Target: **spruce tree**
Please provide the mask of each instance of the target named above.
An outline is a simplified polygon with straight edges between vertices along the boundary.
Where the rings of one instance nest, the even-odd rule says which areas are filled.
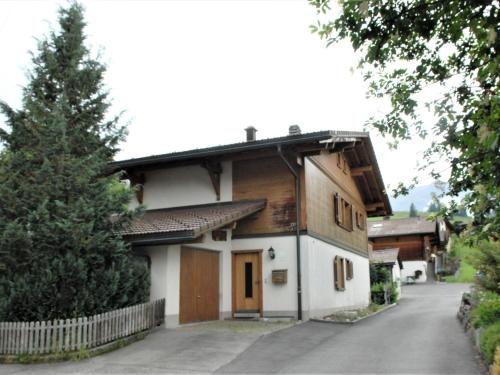
[[[412,217],[417,217],[418,215],[416,208],[414,204],[415,203],[411,203],[409,214],[410,219]]]
[[[7,130],[0,130],[0,137],[3,147],[0,157],[0,261],[6,268],[0,274],[0,321],[22,321],[67,318],[93,314],[145,301],[149,292],[149,277],[147,267],[132,256],[129,246],[117,233],[135,215],[127,207],[131,192],[119,182],[117,175],[107,175],[106,170],[125,135],[125,128],[119,124],[119,117],[108,118],[110,103],[103,81],[105,66],[92,56],[85,44],[83,8],[74,2],[59,10],[59,28],[40,41],[32,62],[28,83],[23,92],[22,109],[16,110],[0,101],[0,109],[6,119]]]

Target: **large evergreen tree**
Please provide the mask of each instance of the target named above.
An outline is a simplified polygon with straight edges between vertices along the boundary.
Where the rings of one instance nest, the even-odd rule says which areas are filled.
[[[116,152],[118,144],[124,137],[125,129],[119,125],[118,117],[106,118],[110,104],[103,82],[105,66],[92,57],[85,44],[83,9],[78,3],[71,3],[68,7],[59,10],[59,29],[40,41],[34,57],[28,83],[23,92],[22,109],[14,110],[5,103],[0,103],[8,128],[0,131],[0,140],[4,146],[0,156],[0,262],[7,267],[0,275],[0,320],[36,320],[73,317],[92,314],[145,301],[149,291],[149,278],[146,265],[133,258],[129,247],[117,233],[134,215],[127,207],[131,192],[119,182],[116,175],[106,175],[106,168]]]

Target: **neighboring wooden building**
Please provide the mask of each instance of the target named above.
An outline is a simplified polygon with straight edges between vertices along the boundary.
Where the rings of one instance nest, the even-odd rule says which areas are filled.
[[[122,170],[137,190],[132,207],[142,204],[148,209],[144,215],[123,232],[137,253],[149,257],[151,266],[151,298],[166,298],[166,325],[231,317],[260,316],[283,316],[301,319],[324,315],[339,309],[366,306],[369,302],[369,268],[366,217],[371,216],[390,215],[391,210],[369,135],[361,132],[329,131],[301,134],[299,127],[291,127],[289,136],[262,140],[255,140],[255,129],[247,128],[247,142],[115,162],[111,166],[114,171]]]
[[[399,219],[393,220],[389,219],[369,222],[368,229],[368,236],[374,251],[396,248],[399,248],[399,254],[403,262],[402,279],[406,282],[408,277],[413,278],[418,282],[426,282],[429,277],[433,278],[435,271],[439,268],[442,263],[445,250],[449,237],[449,232],[444,222],[440,220],[429,221],[424,218],[417,217],[413,218]]]

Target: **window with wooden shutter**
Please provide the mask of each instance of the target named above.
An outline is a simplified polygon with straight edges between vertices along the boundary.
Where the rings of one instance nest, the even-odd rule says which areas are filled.
[[[345,260],[346,264],[346,280],[352,280],[354,275],[353,272],[353,263],[351,260],[347,259]]]
[[[352,205],[337,193],[335,193],[334,197],[335,219],[336,223],[344,229],[351,231],[353,230],[353,222]]]
[[[356,212],[356,227],[357,225],[358,229],[363,230],[366,228],[366,220],[365,215],[357,211]]]
[[[334,269],[334,281],[335,289],[339,291],[344,291],[345,289],[345,277],[344,260],[342,257],[336,256],[334,259],[333,265]]]

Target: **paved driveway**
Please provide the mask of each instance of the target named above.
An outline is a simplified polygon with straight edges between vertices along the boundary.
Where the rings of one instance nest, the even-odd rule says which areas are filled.
[[[475,352],[469,340],[463,332],[455,317],[460,300],[461,292],[467,289],[467,285],[453,284],[427,284],[407,286],[403,289],[404,296],[399,306],[352,326],[309,322],[263,335],[284,326],[249,322],[240,323],[228,322],[218,322],[170,330],[158,330],[142,341],[108,354],[79,362],[37,365],[0,365],[0,374],[123,373],[196,373],[209,372],[232,373],[300,373],[385,374],[480,374]]]
[[[455,317],[459,305],[462,291],[468,290],[468,285],[452,284],[427,284],[406,286],[403,290],[404,298],[400,301],[400,305],[383,313],[360,322],[353,326],[344,326],[311,322],[261,338],[233,361],[217,371],[223,373],[308,373],[375,374],[480,374],[476,353]]]

